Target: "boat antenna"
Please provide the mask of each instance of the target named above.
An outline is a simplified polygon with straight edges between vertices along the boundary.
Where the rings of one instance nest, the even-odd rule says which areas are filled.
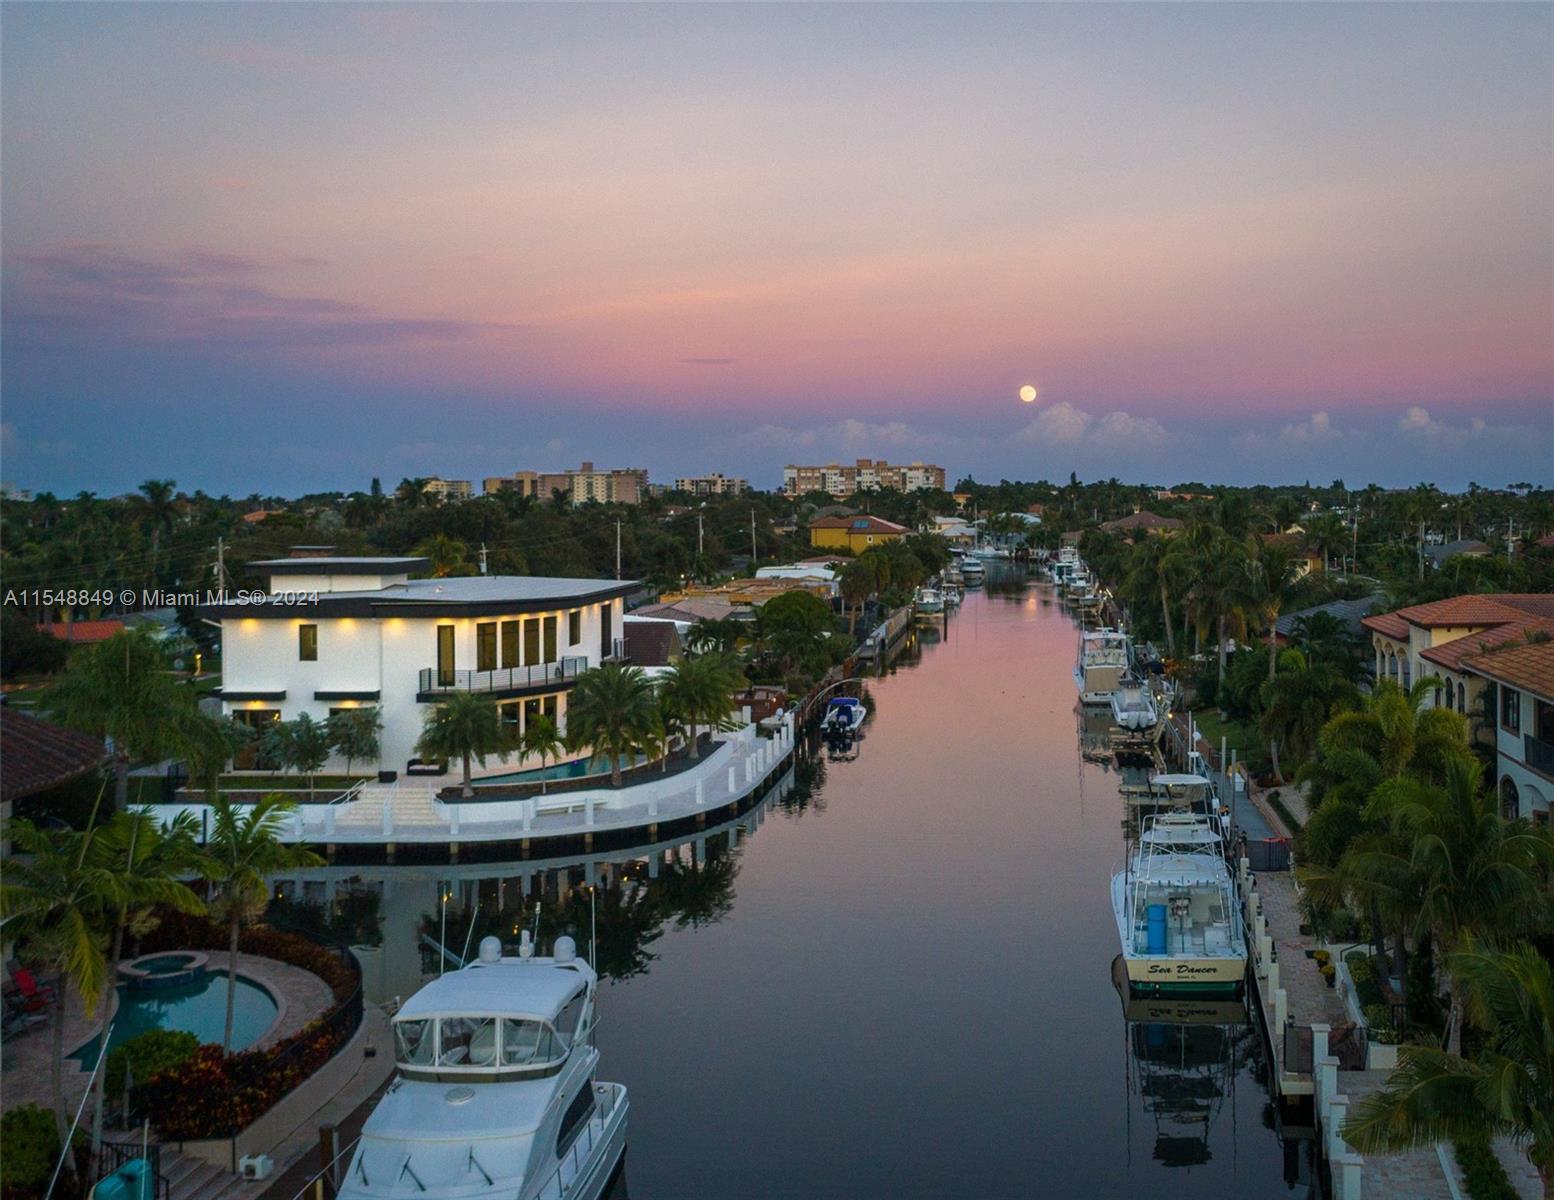
[[[534,911],[534,919],[532,937],[537,945],[538,937],[538,929],[540,921],[542,902],[542,898],[537,898]]]
[[[480,905],[480,901],[477,895],[476,901],[471,913],[471,917],[461,960],[461,966],[468,964],[470,944],[473,934]]]
[[[589,887],[590,901],[590,922],[591,926],[590,937],[590,965],[597,974],[597,947],[596,886],[590,883]]]

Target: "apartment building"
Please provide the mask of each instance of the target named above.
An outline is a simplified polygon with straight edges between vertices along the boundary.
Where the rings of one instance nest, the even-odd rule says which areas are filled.
[[[674,481],[674,490],[700,496],[736,496],[748,492],[749,486],[745,479],[728,477],[715,472],[705,476],[680,478]]]
[[[472,493],[472,481],[445,479],[434,476],[426,479],[422,491],[440,501],[457,500],[468,500]]]
[[[648,472],[638,468],[596,470],[593,463],[584,461],[579,469],[560,472],[519,471],[510,476],[488,477],[483,481],[483,492],[488,495],[510,490],[525,496],[549,499],[558,492],[569,498],[574,506],[593,501],[603,503],[638,504],[649,493]]]
[[[783,474],[783,492],[792,497],[816,491],[824,491],[838,498],[845,498],[859,491],[890,489],[909,491],[922,489],[945,490],[945,470],[939,466],[917,462],[905,465],[890,464],[885,460],[857,459],[852,466],[833,463],[822,466],[785,466]]]

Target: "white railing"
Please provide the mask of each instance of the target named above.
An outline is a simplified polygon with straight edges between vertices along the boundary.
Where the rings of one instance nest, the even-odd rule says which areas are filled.
[[[607,1139],[611,1119],[624,1088],[617,1084],[594,1084],[596,1102],[593,1112],[583,1129],[579,1131],[553,1173],[536,1194],[536,1200],[567,1200],[582,1177],[594,1149],[601,1141]]]

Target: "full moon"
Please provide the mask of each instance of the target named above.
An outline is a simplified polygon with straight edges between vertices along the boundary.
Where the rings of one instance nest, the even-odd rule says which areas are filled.
[[[1031,403],[1036,400],[1038,393],[1038,389],[1033,385],[1028,384],[1021,387],[1019,391],[1019,395],[1021,400],[1026,403]]]

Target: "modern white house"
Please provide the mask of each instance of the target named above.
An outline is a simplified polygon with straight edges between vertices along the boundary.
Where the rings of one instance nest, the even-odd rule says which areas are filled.
[[[221,628],[223,676],[220,697],[223,713],[257,728],[305,713],[321,721],[338,710],[376,705],[382,717],[380,768],[405,773],[431,705],[458,691],[478,692],[496,699],[508,724],[520,732],[535,713],[550,714],[564,730],[567,694],[584,670],[624,658],[623,597],[639,586],[633,581],[506,576],[411,579],[429,560],[411,557],[298,557],[252,562],[249,569],[267,580],[262,596],[206,606],[200,614]],[[487,771],[503,767],[491,759]]]

